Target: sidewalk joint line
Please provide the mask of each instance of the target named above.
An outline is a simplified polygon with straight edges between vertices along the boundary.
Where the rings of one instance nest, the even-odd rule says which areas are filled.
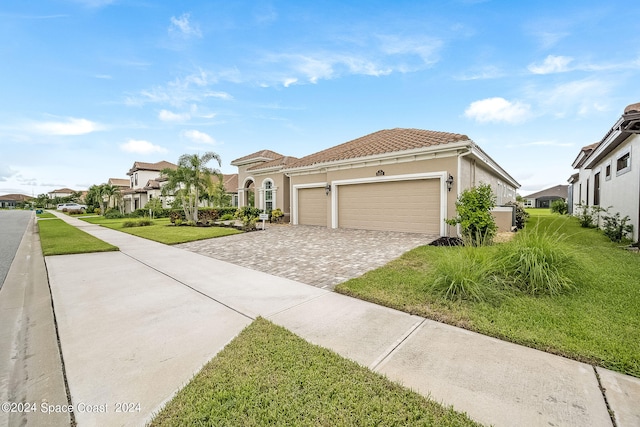
[[[612,427],[618,427],[615,417],[615,413],[610,406],[606,394],[606,388],[602,384],[600,376],[597,370],[595,365],[592,365],[593,370],[600,390],[609,415],[612,423]]]
[[[135,257],[125,252],[119,251],[123,254],[157,272],[196,292],[217,303],[222,305],[239,314],[251,320],[256,320],[256,318],[249,315],[211,296],[172,276],[159,269],[154,267]]]
[[[277,315],[289,310],[314,301],[319,298],[324,297],[332,292],[328,291],[327,293],[320,295],[318,295],[307,300],[300,302],[288,307],[282,309],[273,313],[269,314],[263,317],[267,318],[271,318]]]
[[[410,329],[406,332],[394,343],[373,362],[368,368],[375,372],[377,368],[386,360],[407,340],[412,336],[419,327],[425,323],[427,319],[423,318],[421,321],[417,322],[409,328]]]

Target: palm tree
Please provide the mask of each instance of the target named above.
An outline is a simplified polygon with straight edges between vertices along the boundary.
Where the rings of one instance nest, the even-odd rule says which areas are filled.
[[[117,186],[110,184],[102,184],[101,189],[101,195],[107,197],[107,207],[111,207],[111,201],[113,197],[117,201],[120,194],[120,190]]]
[[[216,160],[221,167],[221,159],[219,155],[213,152],[207,152],[200,156],[196,154],[185,154],[179,157],[177,168],[173,169],[166,168],[160,173],[168,178],[167,184],[164,186],[162,191],[163,195],[168,195],[170,192],[176,197],[181,199],[187,221],[198,222],[198,206],[201,196],[205,193],[207,188],[211,181],[211,176],[220,174],[220,170],[206,166],[211,160]]]

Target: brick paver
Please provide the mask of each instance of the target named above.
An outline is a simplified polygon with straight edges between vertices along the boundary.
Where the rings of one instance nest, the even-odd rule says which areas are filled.
[[[268,225],[266,230],[180,244],[175,246],[201,254],[256,270],[323,288],[332,289],[338,284],[352,278],[357,277],[368,271],[384,265],[409,250],[435,240],[439,236],[416,233],[405,233],[347,229],[330,229],[322,227],[281,225]]]

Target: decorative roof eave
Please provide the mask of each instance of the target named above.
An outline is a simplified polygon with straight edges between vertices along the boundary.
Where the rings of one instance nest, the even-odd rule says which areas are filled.
[[[444,144],[434,145],[407,150],[389,152],[360,157],[323,162],[317,163],[310,165],[295,167],[283,167],[282,172],[289,176],[293,176],[303,174],[307,174],[311,172],[320,171],[345,165],[353,165],[391,159],[411,157],[421,154],[432,154],[453,152],[454,156],[460,148],[469,148],[473,143],[470,139]]]
[[[599,162],[633,134],[640,134],[640,112],[634,111],[623,114],[620,118],[605,136],[597,147],[589,155],[584,165],[586,169],[591,169]]]
[[[481,161],[495,172],[516,189],[522,186],[509,174],[490,157],[487,153],[482,150],[479,146],[472,142],[471,151],[472,155]]]

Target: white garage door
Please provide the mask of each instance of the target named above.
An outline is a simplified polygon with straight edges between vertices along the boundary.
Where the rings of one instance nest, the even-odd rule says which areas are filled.
[[[348,228],[391,231],[428,233],[440,234],[440,179],[423,179],[419,180],[396,181],[346,185],[339,185],[338,190],[338,227],[343,228]]]
[[[326,195],[324,187],[318,188],[304,188],[298,189],[298,224],[303,225],[310,225],[327,226],[327,203],[328,196]]]

